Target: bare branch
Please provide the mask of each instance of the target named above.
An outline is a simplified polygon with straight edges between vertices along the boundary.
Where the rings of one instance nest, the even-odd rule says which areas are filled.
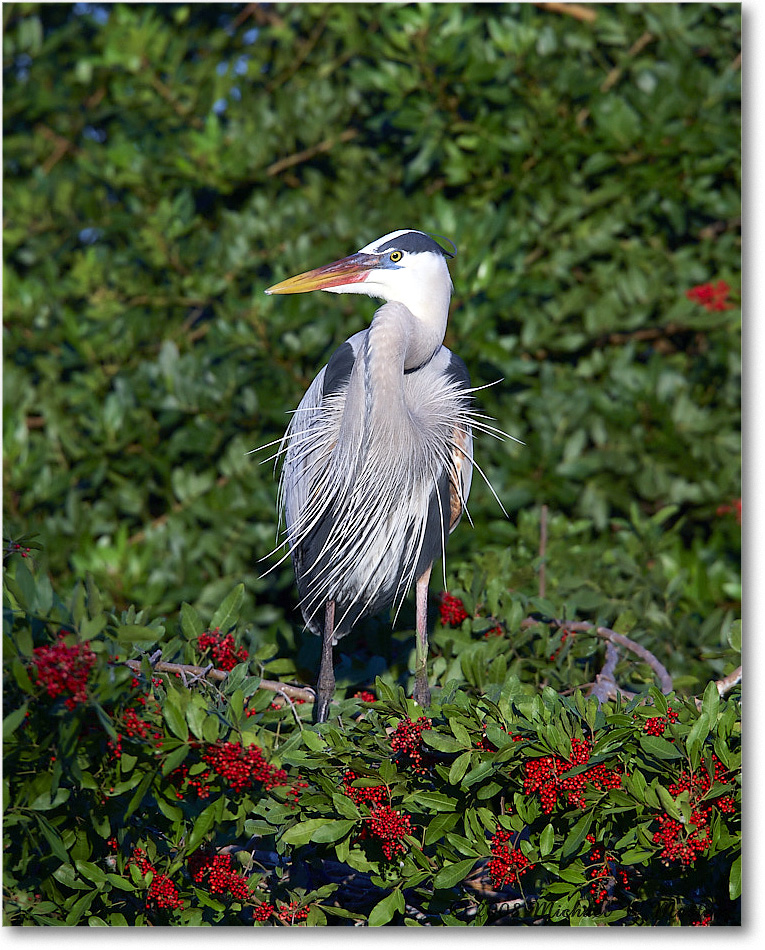
[[[211,666],[204,667],[188,664],[182,664],[160,661],[153,666],[154,671],[183,676],[190,676],[194,678],[192,682],[207,679],[222,682],[228,677],[228,672]],[[280,694],[291,699],[301,699],[308,702],[314,702],[314,691],[306,687],[300,687],[276,681],[261,679],[260,683],[258,688]],[[141,672],[141,660],[126,660],[125,665],[137,672]]]
[[[661,662],[647,649],[631,639],[608,628],[598,627],[587,621],[563,621],[556,619],[543,621],[553,626],[575,632],[591,632],[614,644],[624,647],[636,655],[652,668],[657,676],[662,692],[666,694],[672,691],[672,678]],[[598,689],[598,685],[602,676],[604,684],[608,678],[608,660],[606,666],[596,680],[596,684],[592,691],[594,695]],[[533,618],[526,618],[520,625],[527,627],[542,622]],[[636,694],[622,689],[617,690],[625,697],[630,698]]]

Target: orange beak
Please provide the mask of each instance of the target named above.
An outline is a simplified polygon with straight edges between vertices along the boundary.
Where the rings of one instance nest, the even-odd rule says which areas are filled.
[[[287,279],[272,286],[265,290],[266,294],[282,294],[303,293],[316,290],[329,289],[340,286],[364,281],[371,270],[379,265],[380,256],[366,253],[357,253],[348,257]]]

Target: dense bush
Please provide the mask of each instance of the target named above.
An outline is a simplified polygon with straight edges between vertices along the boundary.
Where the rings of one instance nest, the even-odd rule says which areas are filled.
[[[733,923],[738,912],[738,695],[712,686],[740,663],[740,7],[727,4],[622,4],[549,10],[542,5],[389,4],[4,5],[4,511],[7,597],[4,618],[6,761],[6,920],[12,923],[269,922],[472,923],[517,922]],[[418,227],[453,238],[455,300],[447,339],[481,386],[480,405],[525,446],[479,438],[475,456],[511,516],[507,520],[477,476],[466,523],[453,534],[442,584],[457,599],[432,632],[430,729],[407,700],[413,648],[410,614],[372,620],[338,648],[338,717],[324,729],[310,726],[310,704],[284,707],[258,680],[313,684],[319,644],[302,633],[288,563],[264,574],[274,541],[276,488],[267,452],[248,454],[278,437],[312,377],[340,342],[369,321],[374,303],[319,294],[272,301],[261,290],[280,278],[341,256],[398,227]],[[585,696],[606,662],[605,645],[582,621],[627,634],[669,670],[675,692],[663,699],[651,667],[623,650],[614,674],[626,697],[597,706]],[[564,770],[558,785],[531,787],[534,761]],[[215,668],[203,678],[159,670],[157,662]],[[366,881],[361,895],[348,892],[348,865]],[[595,768],[619,787],[590,780]],[[373,689],[374,705],[350,697]],[[557,796],[545,812],[541,790]]]

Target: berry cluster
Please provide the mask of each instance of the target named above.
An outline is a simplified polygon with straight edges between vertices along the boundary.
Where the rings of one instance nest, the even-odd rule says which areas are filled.
[[[591,750],[590,744],[585,740],[571,738],[571,756],[568,761],[556,756],[547,756],[529,760],[524,765],[524,792],[528,794],[539,792],[543,812],[548,815],[555,807],[559,795],[567,795],[568,804],[583,808],[585,804],[584,794],[589,785],[599,790],[621,787],[621,776],[619,772],[607,769],[604,765],[599,764],[583,770],[572,776],[567,775],[571,770],[588,762]]]
[[[587,874],[591,881],[589,890],[596,902],[605,901],[614,885],[618,883],[625,887],[629,885],[629,878],[627,872],[617,866],[613,858],[609,857],[603,848],[595,844],[595,838],[594,834],[588,834],[585,839],[594,845],[588,857],[592,866],[588,869]]]
[[[488,864],[488,871],[494,888],[500,888],[507,882],[519,887],[521,876],[534,866],[520,850],[508,844],[511,837],[510,832],[499,826],[491,841],[492,858]]]
[[[310,905],[301,907],[299,901],[293,901],[288,904],[283,905],[278,909],[269,902],[264,902],[256,906],[253,912],[253,916],[256,921],[265,921],[270,919],[275,916],[282,922],[289,925],[300,922],[306,919],[310,910]]]
[[[254,745],[244,748],[241,743],[228,742],[211,746],[202,754],[202,758],[214,772],[220,775],[236,793],[260,783],[268,790],[274,787],[289,784],[287,773],[282,769],[277,769],[267,763],[260,747]]]
[[[428,769],[423,757],[422,740],[421,735],[424,730],[428,730],[432,728],[431,720],[426,717],[419,717],[415,723],[410,718],[406,717],[398,723],[391,740],[391,748],[406,759],[409,766],[414,773],[426,774]]]
[[[372,703],[376,702],[376,697],[374,693],[370,691],[366,690],[362,690],[355,693],[353,698],[357,698],[365,702]]]
[[[356,804],[367,804],[371,806],[381,805],[388,797],[388,793],[385,785],[354,787],[352,783],[360,777],[353,770],[346,770],[342,778],[345,795],[350,798]]]
[[[712,914],[705,914],[700,920],[692,923],[693,926],[711,926],[712,920]]]
[[[153,865],[143,849],[136,847],[133,851],[132,861],[145,877],[149,873],[153,873],[153,878],[150,884],[146,900],[147,906],[153,904],[158,908],[183,909],[183,900],[179,898],[176,887],[170,878],[166,875],[157,873]]]
[[[659,827],[653,836],[654,843],[662,846],[661,858],[666,865],[675,860],[685,865],[693,865],[697,856],[705,852],[712,843],[710,822],[716,809],[729,814],[735,811],[736,805],[732,796],[720,797],[705,805],[704,800],[713,783],[729,784],[728,772],[718,758],[712,754],[713,772],[711,778],[706,768],[701,768],[692,773],[683,771],[677,783],[671,784],[668,788],[671,795],[676,798],[683,792],[687,790],[692,809],[689,822],[685,825],[665,813],[658,818]]]
[[[738,525],[741,526],[742,522],[742,500],[740,496],[738,499],[734,499],[730,504],[721,504],[716,510],[716,515],[719,517],[729,514],[734,514]]]
[[[243,647],[236,651],[234,638],[232,634],[221,637],[219,627],[202,634],[197,641],[199,649],[203,652],[209,649],[216,667],[225,671],[230,671],[239,663],[247,661],[249,657],[247,649]]]
[[[232,868],[232,859],[230,854],[205,855],[200,851],[196,851],[189,859],[188,863],[190,872],[195,883],[206,886],[212,894],[229,895],[235,899],[245,901],[249,896],[247,878]]]
[[[31,549],[28,547],[24,547],[18,543],[13,543],[9,545],[9,549],[11,553],[16,553],[20,554],[22,558],[28,558],[31,553]]]
[[[87,700],[87,681],[91,670],[96,661],[96,655],[86,643],[78,643],[68,646],[65,641],[68,632],[61,630],[55,643],[49,646],[36,647],[33,651],[34,658],[33,662],[38,684],[43,687],[52,699],[62,695],[69,695],[64,704],[69,711]]]
[[[671,723],[677,722],[679,713],[670,706],[667,710],[666,716],[655,716],[645,720],[644,727],[644,732],[653,736],[662,736],[667,726]]]
[[[441,623],[446,626],[457,627],[468,617],[467,611],[465,609],[462,600],[446,592],[442,592],[440,599],[440,615]]]
[[[692,301],[700,304],[709,311],[722,311],[732,309],[732,304],[728,303],[727,298],[731,288],[724,280],[718,280],[716,284],[708,283],[695,286],[685,292],[686,297]]]
[[[394,855],[405,852],[406,846],[402,839],[412,831],[410,815],[397,811],[387,806],[378,806],[372,809],[369,821],[369,829],[371,833],[382,841],[382,851],[390,861]]]

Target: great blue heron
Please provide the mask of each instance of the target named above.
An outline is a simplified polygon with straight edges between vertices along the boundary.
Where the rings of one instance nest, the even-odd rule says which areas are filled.
[[[354,334],[337,349],[310,386],[294,414],[279,448],[284,457],[279,498],[306,626],[323,639],[314,718],[325,722],[334,689],[333,645],[361,619],[393,605],[396,611],[414,582],[416,589],[416,636],[414,700],[423,707],[431,703],[427,675],[427,591],[434,559],[444,556],[447,537],[460,520],[469,494],[473,463],[473,426],[500,435],[472,410],[470,377],[463,361],[443,345],[452,288],[447,259],[454,255],[420,230],[397,230],[381,237],[350,256],[283,281],[266,290],[267,294],[301,293],[317,290],[368,295],[387,301],[375,312],[370,328]]]

